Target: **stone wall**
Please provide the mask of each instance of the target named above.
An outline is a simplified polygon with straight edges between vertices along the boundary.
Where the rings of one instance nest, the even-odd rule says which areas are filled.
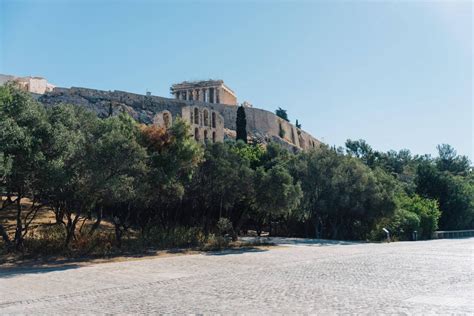
[[[10,75],[6,75],[0,74],[0,85],[2,85],[9,81],[16,85],[20,89],[32,93],[39,94],[43,94],[47,92],[51,92],[55,86],[47,82],[46,78],[38,77],[30,77],[32,76],[24,77],[18,77]]]
[[[173,121],[176,116],[190,117],[190,113],[184,108],[196,106],[201,110],[205,108],[209,109],[209,113],[218,112],[223,122],[223,129],[236,130],[236,121],[237,107],[231,105],[206,103],[198,101],[187,101],[154,96],[143,95],[120,91],[105,91],[74,87],[72,88],[56,88],[52,91],[38,97],[39,101],[47,106],[51,106],[62,103],[78,105],[95,112],[101,117],[105,117],[123,112],[127,112],[138,121],[147,124],[153,124],[157,114],[165,111],[171,114]],[[265,141],[277,139],[290,148],[296,148],[307,149],[318,146],[320,142],[309,134],[278,117],[273,113],[262,109],[246,107],[247,129],[250,135]],[[224,139],[223,132],[219,131],[218,139]]]
[[[182,108],[182,113],[181,117],[187,122],[188,122],[191,128],[191,135],[198,141],[223,142],[224,138],[224,120],[218,111],[213,110],[206,106],[199,106],[195,105],[193,106],[187,106]]]
[[[220,89],[219,87],[219,100],[221,104],[232,105],[237,105],[237,98],[225,89],[221,87]]]

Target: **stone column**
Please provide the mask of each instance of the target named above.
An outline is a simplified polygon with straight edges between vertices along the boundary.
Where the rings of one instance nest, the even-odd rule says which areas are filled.
[[[220,103],[219,94],[219,88],[217,88],[219,87],[215,88],[215,103]]]
[[[192,94],[192,90],[188,90],[187,94],[188,96],[187,100],[192,100],[193,98]]]

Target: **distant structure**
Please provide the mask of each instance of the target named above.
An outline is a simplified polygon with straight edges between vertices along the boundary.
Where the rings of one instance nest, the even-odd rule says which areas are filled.
[[[0,74],[0,86],[7,82],[11,82],[15,84],[19,89],[29,92],[37,94],[43,94],[47,92],[51,92],[57,86],[48,83],[46,79],[42,77],[34,77],[30,76],[24,77],[16,77],[16,76]]]
[[[249,102],[247,101],[244,101],[244,103],[243,101],[241,105],[244,107],[251,108],[254,106]]]
[[[176,100],[198,101],[215,104],[237,105],[237,97],[233,90],[225,85],[223,80],[206,80],[204,81],[186,81],[172,85],[170,89],[171,93]]]
[[[209,107],[195,106],[185,106],[180,108],[181,111],[175,114],[175,118],[179,116],[189,124],[191,128],[191,134],[197,142],[224,142],[224,118],[219,112]],[[171,127],[173,122],[173,113],[168,110],[157,112],[153,118],[153,124],[167,128]]]
[[[20,77],[4,75],[0,75],[0,86],[10,81],[16,84],[19,88],[32,93],[34,97],[46,107],[55,106],[59,104],[71,104],[83,107],[104,118],[121,113],[127,113],[139,122],[170,128],[175,120],[179,118],[187,122],[189,126],[189,135],[199,142],[206,143],[222,142],[227,139],[236,139],[237,99],[236,94],[220,80],[197,81],[193,82],[185,81],[181,83],[172,85],[170,89],[175,98],[166,98],[158,96],[154,96],[148,91],[143,94],[137,94],[123,91],[106,91],[75,87],[68,88],[56,87],[40,77]],[[250,143],[266,144],[270,142],[275,142],[292,151],[307,150],[320,146],[321,142],[305,131],[270,112],[253,106],[250,102],[244,101],[241,105],[245,108],[248,139]]]

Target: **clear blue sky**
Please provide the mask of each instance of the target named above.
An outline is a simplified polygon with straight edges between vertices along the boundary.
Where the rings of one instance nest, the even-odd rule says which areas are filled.
[[[22,1],[0,0],[0,73],[44,76],[54,84],[67,87],[78,86],[109,90],[123,90],[144,94],[147,89],[155,95],[169,96],[169,85],[184,80],[222,78],[237,94],[240,102],[246,100],[261,108],[273,111],[280,106],[286,109],[292,122],[298,118],[304,129],[331,145],[343,145],[346,139],[365,139],[376,149],[383,150],[408,148],[414,153],[435,153],[436,144],[448,143],[473,160],[473,4],[469,1],[294,1],[278,2],[262,1]]]

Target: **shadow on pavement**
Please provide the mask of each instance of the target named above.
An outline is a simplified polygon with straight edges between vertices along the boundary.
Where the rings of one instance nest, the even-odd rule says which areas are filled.
[[[21,268],[16,267],[8,268],[0,268],[0,279],[5,278],[9,278],[14,277],[19,275],[30,274],[36,274],[54,272],[58,271],[62,271],[79,268],[81,266],[77,264],[59,264],[55,266],[40,266],[32,268]]]
[[[294,238],[281,237],[242,237],[241,240],[247,242],[253,242],[266,243],[278,245],[293,245],[297,246],[299,245],[310,246],[323,246],[346,245],[354,245],[363,243],[365,242],[335,240],[319,239]]]
[[[210,256],[216,256],[231,255],[235,255],[247,253],[251,252],[252,253],[256,253],[269,251],[267,249],[263,249],[254,247],[244,247],[246,248],[231,249],[227,249],[215,251],[210,251],[205,253],[205,255]]]

